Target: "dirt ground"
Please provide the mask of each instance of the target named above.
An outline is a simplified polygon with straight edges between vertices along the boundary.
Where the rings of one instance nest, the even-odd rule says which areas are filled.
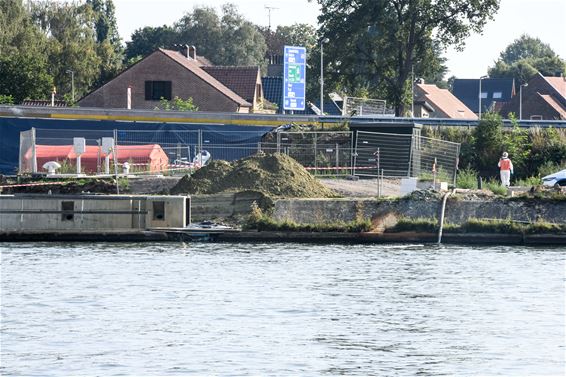
[[[319,181],[327,187],[346,197],[373,197],[377,196],[377,179],[367,179],[351,180],[340,178],[336,179],[319,179]],[[383,180],[382,196],[400,196],[400,180],[390,179]]]

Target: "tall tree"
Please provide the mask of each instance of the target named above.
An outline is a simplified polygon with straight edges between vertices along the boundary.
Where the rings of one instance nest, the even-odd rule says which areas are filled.
[[[0,2],[0,95],[12,96],[16,104],[27,98],[44,99],[49,98],[53,85],[53,78],[48,70],[47,57],[48,39],[35,24],[29,13],[21,0],[6,0]]]
[[[100,86],[116,75],[122,68],[122,63],[124,55],[124,51],[118,31],[115,13],[115,7],[112,0],[87,0],[86,4],[90,6],[93,10],[95,19],[94,24],[96,36],[97,48],[97,55],[101,58],[100,73],[95,85]]]
[[[67,3],[55,3],[48,1],[34,2],[32,12],[34,17],[49,40],[48,58],[50,71],[54,78],[54,83],[57,88],[58,93],[71,93],[71,87],[73,83],[77,99],[91,88],[99,78],[100,72],[101,59],[98,55],[94,27],[95,15],[91,7],[87,5],[73,2]]]
[[[558,76],[566,74],[566,61],[560,58],[552,49],[548,44],[544,43],[538,38],[534,38],[525,34],[506,47],[501,53],[499,58],[496,62],[494,67],[489,68],[488,72],[491,77],[498,78],[514,78],[517,85],[526,83],[534,75],[538,72],[545,76]]]
[[[167,47],[177,43],[178,38],[176,32],[172,27],[165,25],[157,27],[146,27],[136,30],[131,36],[131,41],[126,42],[125,59],[130,61],[139,57],[145,57],[160,47]]]
[[[336,63],[340,62],[340,83],[345,89],[353,92],[362,89],[367,90],[371,95],[384,96],[393,103],[397,115],[403,115],[410,100],[410,77],[414,67],[427,68],[431,57],[436,56],[434,48],[443,49],[448,46],[462,47],[466,38],[473,32],[480,32],[487,21],[493,17],[499,7],[499,0],[360,0],[355,2],[344,0],[317,0],[321,7],[321,14],[319,18],[321,38],[329,38],[328,57],[327,61]],[[421,76],[425,73],[416,71],[417,75]]]

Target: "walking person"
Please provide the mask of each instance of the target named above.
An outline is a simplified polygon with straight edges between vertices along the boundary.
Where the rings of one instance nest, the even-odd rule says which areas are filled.
[[[508,153],[507,152],[503,152],[502,156],[500,159],[498,163],[498,167],[500,168],[500,174],[501,182],[503,186],[508,187],[510,186],[510,177],[512,173],[513,175],[513,165],[511,161],[508,157]]]

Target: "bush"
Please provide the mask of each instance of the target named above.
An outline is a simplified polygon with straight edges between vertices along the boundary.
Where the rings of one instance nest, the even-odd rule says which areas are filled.
[[[434,233],[438,232],[438,220],[434,218],[415,218],[401,217],[397,223],[394,227],[387,229],[388,232],[399,232],[408,231],[421,232]]]
[[[490,180],[484,183],[484,187],[492,192],[497,195],[503,196],[507,195],[507,187],[503,186],[497,181],[493,179]]]
[[[470,168],[466,168],[468,169],[459,170],[457,176],[457,187],[464,189],[477,189],[477,182],[478,172]]]
[[[538,177],[529,177],[517,180],[514,183],[515,186],[525,187],[529,187],[541,185],[542,183],[541,179],[537,176]]]

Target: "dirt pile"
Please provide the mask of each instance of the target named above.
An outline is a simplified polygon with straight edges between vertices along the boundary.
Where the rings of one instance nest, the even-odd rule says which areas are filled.
[[[270,196],[279,197],[315,198],[336,197],[336,193],[319,183],[304,167],[288,156],[276,153],[267,155],[256,155],[230,163],[223,161],[213,161],[190,176],[185,176],[170,192],[174,194],[186,193],[193,194],[213,194],[228,191],[242,191],[249,190],[258,191]]]

